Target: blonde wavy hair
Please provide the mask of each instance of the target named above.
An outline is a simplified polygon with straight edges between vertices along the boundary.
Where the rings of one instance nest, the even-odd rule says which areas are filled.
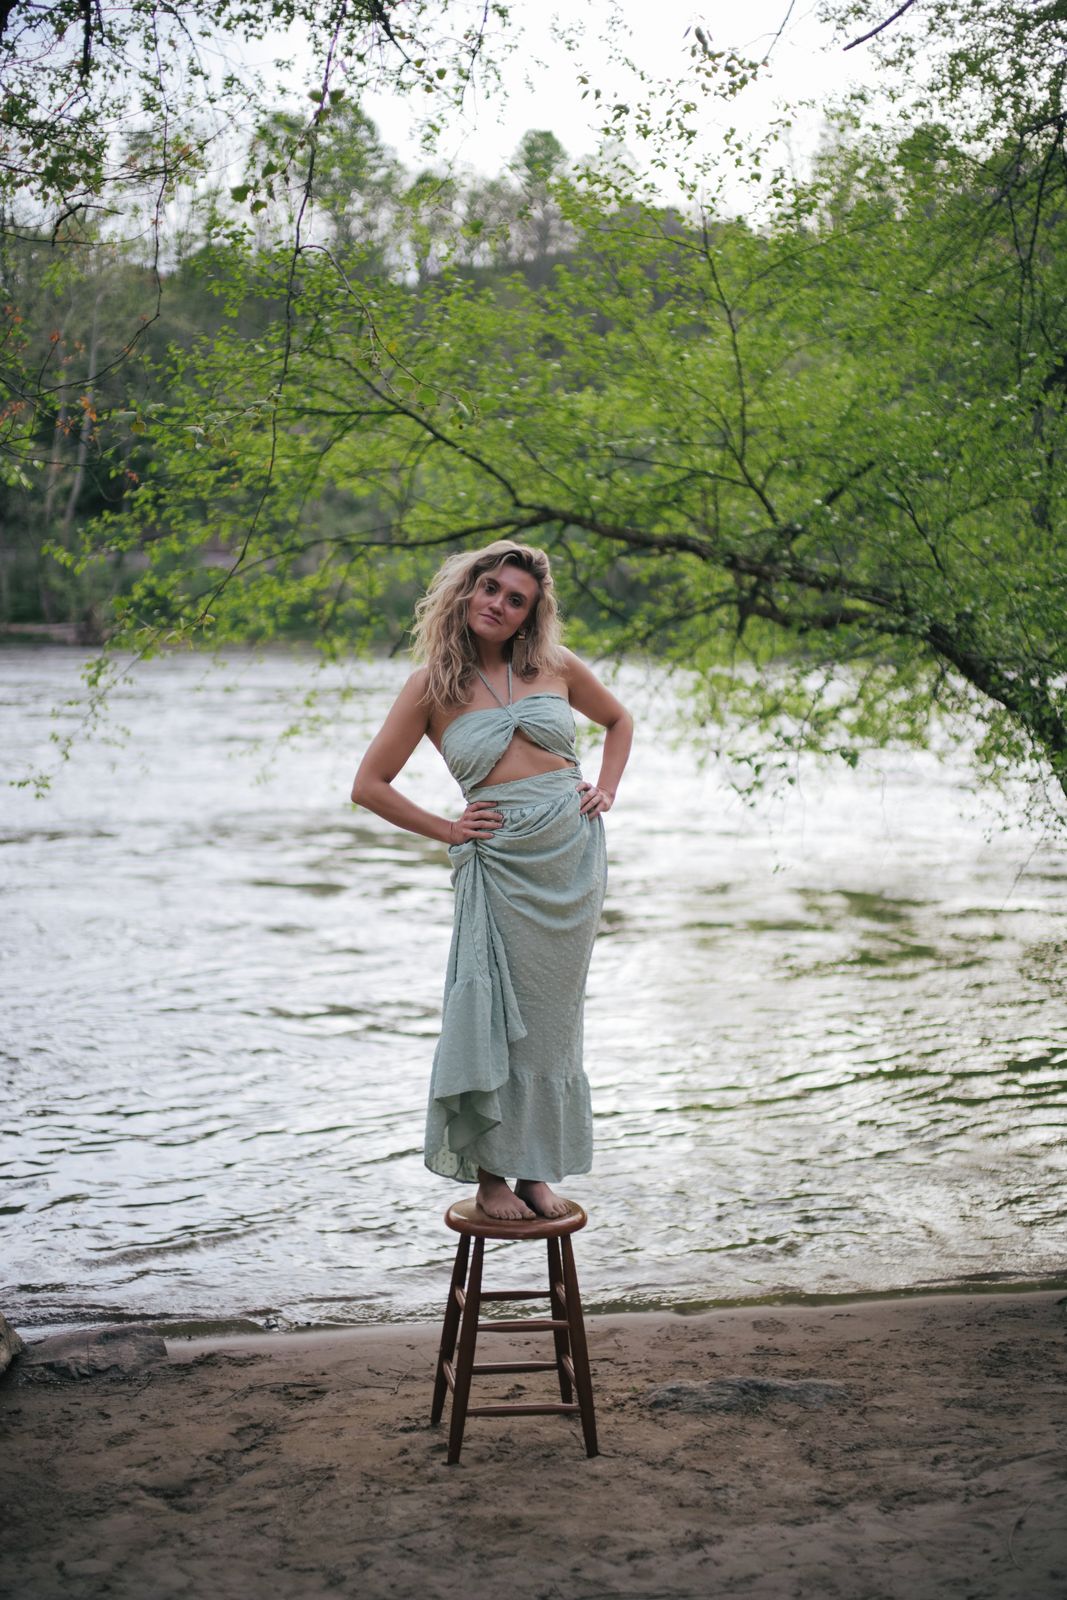
[[[502,564],[513,565],[535,578],[540,591],[529,614],[509,645],[512,670],[524,679],[532,679],[544,672],[559,672],[562,667],[559,616],[548,556],[542,549],[500,539],[481,550],[455,553],[444,562],[415,610],[412,653],[428,667],[427,700],[442,709],[468,701],[478,659],[467,626],[468,604],[481,576]]]

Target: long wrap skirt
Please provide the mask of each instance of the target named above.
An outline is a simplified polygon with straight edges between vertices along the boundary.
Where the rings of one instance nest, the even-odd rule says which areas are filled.
[[[466,1182],[476,1181],[479,1167],[502,1176],[552,1182],[591,1169],[592,1131],[589,1088],[582,1063],[584,993],[589,962],[602,907],[607,872],[603,822],[581,816],[577,768],[568,768],[470,791],[469,799],[492,801],[506,819],[491,838],[450,847],[455,897],[454,926],[445,984],[442,1029],[434,1059],[425,1137],[425,1163],[432,1171]]]

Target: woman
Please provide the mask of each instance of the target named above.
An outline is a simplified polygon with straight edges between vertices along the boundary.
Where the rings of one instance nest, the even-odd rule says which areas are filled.
[[[479,552],[455,554],[444,563],[416,611],[415,648],[423,663],[408,680],[361,763],[351,794],[354,801],[401,827],[448,844],[456,899],[440,1041],[434,1057],[424,1156],[430,1170],[478,1185],[477,1204],[490,1217],[505,1220],[562,1215],[567,1205],[548,1185],[591,1167],[591,1112],[582,1061],[582,1008],[587,970],[603,899],[606,866],[602,814],[610,809],[629,753],[633,721],[620,703],[572,653],[562,648],[549,558],[540,550],[501,539]],[[465,793],[466,809],[455,822],[422,810],[392,786],[423,734],[437,747]],[[608,730],[597,784],[583,781],[577,762],[572,706]]]

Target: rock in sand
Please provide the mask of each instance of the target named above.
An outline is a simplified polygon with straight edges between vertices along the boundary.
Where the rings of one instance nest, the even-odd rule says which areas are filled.
[[[162,1337],[149,1330],[129,1325],[58,1334],[27,1345],[20,1363],[20,1371],[29,1381],[73,1380],[105,1372],[115,1375],[129,1375],[168,1360],[166,1346]]]
[[[700,1382],[675,1381],[647,1391],[645,1398],[651,1409],[693,1412],[762,1412],[769,1404],[782,1401],[809,1409],[844,1406],[850,1402],[851,1396],[846,1386],[834,1382],[815,1379],[788,1381],[758,1377],[738,1376]]]

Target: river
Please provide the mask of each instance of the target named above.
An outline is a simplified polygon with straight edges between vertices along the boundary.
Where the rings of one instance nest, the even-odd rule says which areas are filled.
[[[440,1214],[460,1190],[424,1171],[419,1147],[452,913],[445,851],[352,808],[347,796],[357,758],[404,675],[399,662],[319,670],[308,656],[281,652],[217,662],[179,654],[138,665],[116,693],[111,724],[77,746],[45,797],[8,787],[3,800],[3,1081],[0,1309],[23,1330],[152,1317],[175,1327],[208,1323],[277,1328],[439,1316],[451,1247]],[[961,759],[899,752],[836,768],[805,762],[788,794],[749,807],[674,729],[671,687],[630,667],[620,681],[640,720],[634,759],[608,826],[611,880],[586,1003],[586,1057],[596,1112],[596,1170],[563,1186],[592,1212],[577,1252],[589,1309],[640,1309],[1055,1280],[1065,1271],[1067,858],[1018,821],[995,829]],[[50,733],[69,724],[82,658],[76,649],[12,647],[0,652],[8,777],[51,760]],[[458,815],[457,794],[435,751],[424,743],[403,780],[419,803]],[[494,1283],[526,1281],[523,1251],[502,1251]],[[310,732],[292,733],[310,689],[319,691]],[[585,768],[595,777],[595,739],[587,738]]]

